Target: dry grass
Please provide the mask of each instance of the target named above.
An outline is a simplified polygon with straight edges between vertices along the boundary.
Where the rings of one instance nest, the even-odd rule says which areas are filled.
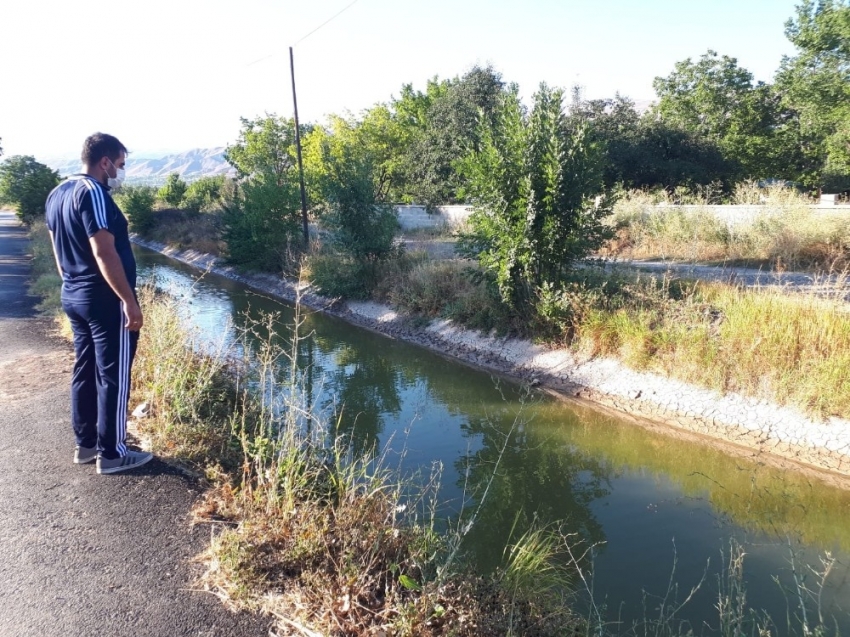
[[[462,262],[421,262],[394,280],[385,297],[399,307],[426,317],[448,316],[469,327],[519,334],[574,348],[584,356],[610,355],[634,368],[656,372],[724,392],[736,392],[796,406],[812,414],[850,417],[850,314],[843,299],[824,297],[816,293],[788,294],[776,289],[749,289],[718,283],[704,283],[667,278],[659,281],[651,276],[590,268],[577,270],[558,292],[542,291],[534,317],[510,317],[474,269]]]
[[[605,254],[635,259],[657,258],[697,262],[719,262],[747,264],[782,269],[804,269],[817,271],[842,269],[850,265],[850,232],[844,216],[810,209],[809,200],[791,189],[776,187],[764,189],[751,184],[740,184],[735,193],[734,202],[759,207],[759,213],[751,219],[728,224],[708,208],[680,208],[654,194],[635,192],[627,194],[615,206],[612,221],[617,227],[617,236],[605,250]]]
[[[627,284],[611,298],[591,306],[575,322],[575,345],[584,352],[616,356],[635,368],[653,371],[722,391],[734,391],[784,404],[792,404],[810,413],[850,417],[850,315],[844,302],[811,295],[789,295],[776,290],[744,289],[723,284],[644,280]]]
[[[218,212],[201,213],[180,209],[161,209],[154,212],[155,222],[150,231],[145,234],[145,238],[162,243],[178,249],[189,249],[216,256],[220,256],[224,249],[224,243],[221,238],[220,218]]]

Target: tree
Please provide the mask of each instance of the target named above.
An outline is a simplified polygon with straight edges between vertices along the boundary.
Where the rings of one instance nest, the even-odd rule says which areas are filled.
[[[3,161],[0,165],[0,204],[7,205],[14,207],[19,218],[23,222],[28,224],[44,214],[46,199],[51,191],[60,182],[59,173],[38,162],[31,156],[12,156]]]
[[[157,190],[152,186],[124,186],[115,193],[116,202],[127,216],[131,231],[144,234],[155,226],[154,206],[157,196]]]
[[[403,183],[401,159],[398,151],[399,145],[403,144],[401,128],[386,106],[379,104],[364,112],[362,119],[344,118],[334,115],[330,116],[327,127],[315,126],[303,139],[303,157],[305,176],[312,201],[319,203],[326,194],[323,189],[329,173],[331,158],[342,156],[343,152],[359,156],[361,161],[368,162],[373,180],[373,194],[376,202],[390,202],[395,200]]]
[[[776,80],[777,91],[785,115],[780,127],[780,133],[796,159],[796,179],[811,187],[818,188],[825,186],[850,188],[850,4],[845,0],[804,0],[797,8],[797,15],[786,23],[785,34],[798,50],[797,56],[783,58]]]
[[[753,76],[749,71],[739,66],[736,59],[710,50],[695,63],[689,58],[676,64],[673,72],[665,78],[657,77],[653,84],[659,99],[653,113],[668,128],[679,129],[716,146],[733,169],[731,180],[743,177],[758,178],[774,176],[776,152],[772,137],[777,115],[770,87],[762,83],[753,86]]]
[[[165,184],[157,191],[157,198],[162,201],[174,207],[179,207],[189,186],[183,181],[178,173],[172,173],[167,176]]]
[[[225,183],[225,178],[222,174],[218,176],[208,176],[202,177],[190,183],[185,193],[183,200],[183,205],[188,209],[194,211],[207,211],[219,207],[222,201],[222,194]]]
[[[241,118],[242,127],[237,143],[225,149],[224,157],[237,171],[239,178],[265,182],[270,181],[280,187],[290,180],[296,162],[295,151],[295,135],[294,120],[268,114],[264,117],[255,119]]]
[[[345,285],[337,285],[336,289],[362,295],[370,290],[378,280],[378,265],[394,255],[396,251],[393,244],[397,221],[392,205],[386,201],[386,182],[380,177],[384,174],[375,149],[366,142],[369,133],[353,121],[331,118],[332,133],[316,128],[311,134],[309,140],[309,152],[312,180],[320,198],[316,208],[323,226],[329,231],[329,242],[337,253],[350,262],[350,266],[336,276],[345,280]],[[316,281],[327,288],[327,282]]]
[[[636,189],[651,188],[662,188],[671,191],[680,186],[692,188],[717,182],[731,184],[736,165],[730,163],[715,144],[693,133],[669,126],[650,117],[644,117],[636,129],[614,143],[609,149],[605,172],[609,186],[618,183],[628,188]]]
[[[253,268],[276,272],[287,266],[296,250],[301,219],[297,184],[298,176],[295,166],[294,121],[270,114],[257,120],[242,119],[242,129],[237,143],[225,150],[225,159],[237,170],[240,186],[236,195],[224,205],[223,225],[228,256],[231,262]]]
[[[569,121],[564,111],[563,92],[542,85],[534,97],[531,112],[525,112],[515,88],[500,98],[492,127],[482,127],[480,148],[466,157],[463,166],[475,208],[470,220],[471,232],[463,237],[462,246],[466,254],[477,257],[480,264],[496,283],[502,298],[513,310],[521,313],[530,310],[543,290],[559,289],[571,265],[602,245],[611,234],[602,221],[611,212],[608,207],[595,205],[594,198],[603,193],[601,149],[589,136],[587,124],[580,120]]]
[[[401,103],[396,103],[396,109],[403,122],[405,115],[416,124],[404,160],[407,177],[408,198],[432,205],[458,202],[464,198],[465,177],[455,169],[456,162],[479,145],[480,119],[490,122],[506,85],[500,74],[491,67],[476,66],[461,77],[439,83],[435,80],[430,81],[425,95],[408,92]]]
[[[585,101],[575,92],[568,116],[576,125],[582,123],[587,126],[590,139],[604,149],[603,180],[608,189],[618,184],[630,189],[657,188],[673,189],[679,186],[693,187],[719,181],[729,181],[735,168],[734,164],[726,160],[716,144],[692,132],[666,124],[651,113],[641,117],[630,99],[618,95],[613,99]]]

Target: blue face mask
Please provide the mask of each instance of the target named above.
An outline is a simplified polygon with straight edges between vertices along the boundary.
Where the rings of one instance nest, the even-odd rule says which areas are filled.
[[[109,160],[113,167],[116,171],[116,177],[110,177],[107,172],[108,181],[107,182],[110,189],[120,188],[123,183],[125,179],[125,170],[122,168],[117,168],[111,160]]]

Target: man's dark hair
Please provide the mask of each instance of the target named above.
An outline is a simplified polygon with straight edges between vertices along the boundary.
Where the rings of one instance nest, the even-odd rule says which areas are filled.
[[[85,140],[81,156],[83,163],[87,166],[92,166],[105,156],[112,161],[116,161],[121,153],[128,153],[127,148],[115,137],[111,135],[98,132],[90,136]]]

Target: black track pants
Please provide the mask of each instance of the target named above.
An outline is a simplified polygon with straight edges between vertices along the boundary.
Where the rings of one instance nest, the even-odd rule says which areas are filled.
[[[123,303],[115,296],[82,303],[63,300],[63,309],[69,318],[73,332],[76,357],[72,376],[71,393],[72,423],[78,445],[90,448],[97,447],[105,458],[111,459],[125,455],[126,426],[130,384],[130,371],[135,354],[139,333],[130,331],[124,327]]]

